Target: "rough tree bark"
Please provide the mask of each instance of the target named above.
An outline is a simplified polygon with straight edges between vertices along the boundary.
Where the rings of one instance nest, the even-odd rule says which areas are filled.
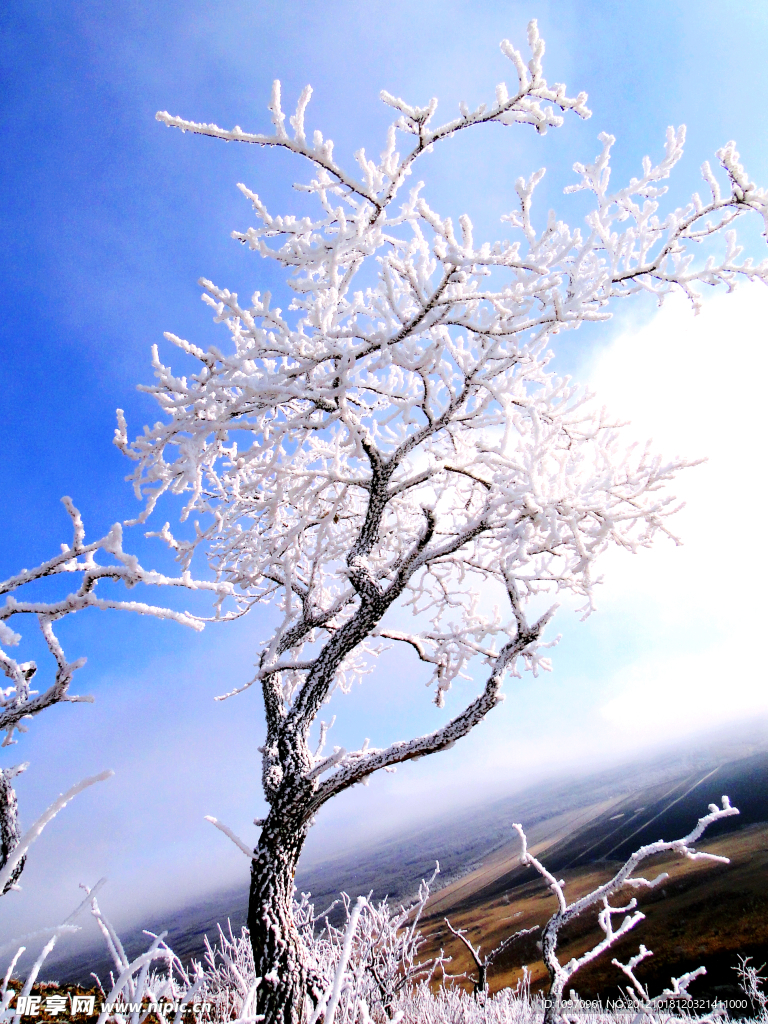
[[[27,763],[7,769],[0,770],[0,870],[6,865],[9,857],[18,844],[21,836],[18,814],[18,803],[16,794],[11,782],[14,777],[26,769]],[[16,883],[24,868],[27,857],[23,857],[16,866],[2,890],[2,895],[8,892]]]
[[[248,922],[257,976],[262,978],[258,991],[257,1012],[265,1015],[265,1019],[290,1024],[296,1024],[300,1019],[305,993],[312,993],[313,968],[295,924],[292,910],[295,872],[308,830],[308,824],[287,817],[264,826],[252,864],[248,917]],[[280,814],[272,813],[271,818],[278,818]]]

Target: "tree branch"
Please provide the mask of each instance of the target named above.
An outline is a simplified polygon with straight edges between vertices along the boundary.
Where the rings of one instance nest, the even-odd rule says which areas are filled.
[[[375,771],[434,753],[452,747],[456,741],[469,733],[503,698],[500,692],[506,668],[538,635],[537,626],[531,632],[507,644],[499,654],[482,693],[459,714],[443,727],[430,734],[407,741],[399,741],[384,750],[369,754],[338,770],[334,775],[319,786],[312,797],[311,810],[312,815],[330,798],[361,781]]]

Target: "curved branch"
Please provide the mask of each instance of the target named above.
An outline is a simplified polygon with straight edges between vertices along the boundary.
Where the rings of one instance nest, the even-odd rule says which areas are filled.
[[[177,116],[172,116],[166,111],[160,111],[155,114],[156,120],[170,127],[177,127],[183,132],[189,132],[229,141],[233,141],[269,147],[284,148],[306,158],[316,165],[334,176],[345,188],[369,202],[379,211],[384,207],[381,200],[367,191],[356,179],[350,177],[321,150],[312,149],[304,143],[291,139],[287,136],[269,136],[244,132],[237,126],[231,130],[223,129],[214,124],[192,122]]]
[[[13,878],[15,870],[29,847],[41,833],[45,827],[71,799],[85,789],[98,782],[106,780],[115,774],[112,770],[108,770],[91,777],[87,777],[64,793],[59,796],[17,842],[0,871],[0,892],[4,891],[7,884]]]
[[[431,734],[408,741],[397,741],[387,748],[370,754],[341,769],[318,787],[311,801],[311,814],[315,813],[327,800],[346,789],[362,781],[375,771],[450,748],[461,738],[465,736],[498,704],[504,699],[500,692],[505,672],[509,664],[524,651],[528,645],[538,639],[545,622],[540,620],[530,631],[520,635],[506,645],[499,654],[482,693],[458,715],[445,725]]]

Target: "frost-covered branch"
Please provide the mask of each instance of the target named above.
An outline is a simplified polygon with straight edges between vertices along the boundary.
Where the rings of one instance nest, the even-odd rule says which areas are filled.
[[[754,1007],[758,1008],[763,1021],[768,1015],[768,994],[765,990],[766,977],[764,973],[765,965],[758,969],[752,962],[752,957],[740,955],[738,965],[735,969],[738,976],[741,989],[750,999]]]
[[[702,966],[677,978],[672,979],[670,988],[664,989],[659,995],[651,997],[648,988],[637,979],[634,970],[641,962],[654,954],[641,943],[638,953],[625,964],[614,958],[611,962],[623,972],[630,982],[632,986],[625,989],[627,995],[634,1005],[645,1010],[653,1010],[662,1005],[667,1004],[672,1000],[690,1001],[692,997],[688,991],[688,985],[697,978],[706,974],[706,969]]]
[[[54,629],[54,624],[69,615],[87,608],[127,610],[163,619],[169,619],[201,631],[205,620],[188,612],[144,602],[119,600],[97,596],[97,586],[105,580],[121,582],[130,589],[137,585],[178,587],[211,592],[220,598],[232,595],[232,587],[226,582],[193,579],[187,571],[175,578],[144,569],[136,557],[123,551],[122,527],[116,523],[103,538],[86,544],[81,515],[68,497],[63,502],[73,522],[74,538],[70,544],[62,544],[61,553],[30,570],[26,569],[0,584],[0,595],[5,595],[5,604],[0,609],[0,666],[12,685],[0,692],[0,730],[6,733],[3,745],[12,744],[14,732],[27,731],[22,721],[59,702],[93,701],[91,697],[73,696],[68,691],[74,672],[85,664],[85,659],[68,662]],[[22,637],[7,625],[14,616],[33,615],[37,620],[48,648],[56,664],[55,678],[49,688],[39,695],[29,684],[39,669],[34,662],[17,662],[4,648],[17,646]],[[58,576],[77,579],[78,587],[53,600],[25,600],[18,597],[24,587]],[[97,562],[99,556],[111,561]]]
[[[507,937],[485,956],[481,956],[481,946],[474,947],[469,940],[464,929],[457,929],[452,926],[448,918],[444,918],[446,924],[451,933],[455,935],[469,951],[477,970],[477,977],[474,981],[474,996],[478,998],[487,992],[488,984],[487,977],[489,968],[498,957],[517,940],[538,931],[538,926],[526,929],[521,929]]]
[[[111,769],[93,776],[85,778],[57,798],[23,835],[18,835],[6,855],[0,870],[0,893],[5,893],[14,885],[21,872],[27,850],[47,825],[76,795],[98,782],[107,780],[115,773]]]
[[[90,898],[89,894],[62,924],[22,938],[16,942],[25,942],[42,934],[49,936],[18,992],[9,987],[8,983],[18,960],[25,951],[26,946],[20,945],[12,960],[5,977],[0,998],[0,1022],[8,1022],[14,1019],[18,1023],[20,1015],[15,1007],[10,1006],[15,994],[17,998],[16,1007],[22,1001],[28,998],[39,975],[41,968],[62,935],[78,931],[80,926],[73,924],[76,919],[86,908]],[[105,883],[105,879],[101,879],[91,890],[91,894],[95,895]],[[14,942],[4,945],[3,950],[9,945],[13,947],[16,943]]]
[[[343,756],[336,762],[340,768],[329,779],[318,786],[312,806],[318,808],[334,795],[365,779],[372,773],[452,747],[456,741],[466,735],[497,704],[504,699],[500,692],[506,668],[519,656],[524,655],[527,648],[535,644],[551,614],[550,611],[530,629],[522,619],[524,627],[515,640],[506,645],[494,660],[494,668],[489,677],[483,693],[443,727],[430,734],[407,741],[399,741],[384,749]]]
[[[121,600],[98,590],[105,580],[120,583],[129,589],[137,586],[172,587],[211,592],[219,604],[232,595],[232,588],[226,581],[194,579],[187,569],[177,578],[143,568],[137,557],[124,551],[122,526],[116,523],[106,535],[94,541],[86,542],[82,516],[69,497],[62,501],[72,522],[72,541],[62,544],[60,553],[31,569],[25,569],[0,584],[0,596],[5,595],[5,604],[0,607],[0,667],[11,685],[0,689],[0,732],[4,733],[3,747],[15,743],[14,734],[27,732],[26,722],[47,708],[62,702],[91,702],[93,697],[70,694],[69,689],[75,672],[85,664],[85,657],[70,661],[65,654],[56,631],[57,624],[68,616],[88,608],[123,610],[174,621],[197,630],[202,629],[205,620],[188,612],[146,602]],[[17,801],[10,781],[24,766],[0,770],[0,894],[15,884],[25,861],[17,846],[20,836]],[[38,677],[38,665],[33,661],[19,661],[8,652],[23,639],[9,624],[25,615],[36,619],[55,666],[50,684],[40,692],[31,687]],[[43,581],[65,580],[64,593],[41,600]],[[49,592],[53,584],[44,584]]]
[[[650,881],[641,876],[635,877],[635,871],[646,859],[664,854],[678,854],[689,859],[704,859],[728,864],[728,858],[694,849],[693,845],[712,823],[739,813],[738,809],[731,806],[727,796],[723,796],[721,809],[714,804],[709,805],[709,813],[700,819],[690,833],[680,839],[671,841],[660,840],[642,847],[633,853],[611,879],[571,904],[567,902],[564,890],[565,883],[555,878],[538,859],[528,851],[526,834],[520,824],[513,824],[522,841],[521,863],[531,865],[542,877],[557,901],[559,907],[546,924],[542,939],[542,955],[550,977],[550,996],[545,1015],[546,1024],[556,1019],[565,988],[577,971],[613,945],[645,917],[633,896],[625,905],[616,907],[610,904],[609,899],[625,888],[653,888],[669,877],[664,871]],[[556,954],[560,931],[569,922],[596,906],[601,906],[596,919],[604,937],[579,957],[575,957],[563,965]],[[648,994],[633,974],[634,968],[646,957],[652,955],[642,946],[640,953],[626,965],[613,961],[628,977],[634,987],[630,992],[634,999],[648,1003]],[[704,967],[673,981],[671,990],[666,990],[656,1001],[672,998],[688,999],[687,984],[705,972]],[[614,917],[620,918],[619,927],[614,929]]]
[[[253,854],[252,850],[227,826],[211,815],[204,818],[211,823],[224,834],[248,857],[252,858]]]
[[[306,85],[300,96],[295,114],[290,118],[293,137],[288,134],[281,105],[281,82],[274,80],[269,108],[275,132],[271,134],[247,133],[237,126],[228,131],[215,125],[189,121],[164,111],[156,114],[157,120],[171,127],[224,140],[286,149],[308,159],[317,169],[318,177],[308,189],[356,198],[373,207],[368,219],[374,220],[392,202],[415,160],[443,140],[465,129],[488,123],[507,125],[530,124],[542,135],[548,128],[561,126],[564,119],[542,103],[551,103],[564,112],[571,110],[584,118],[590,117],[584,92],[570,99],[562,85],[549,86],[542,74],[543,43],[534,20],[529,27],[528,40],[534,58],[526,66],[521,55],[507,39],[500,43],[501,52],[514,64],[518,79],[517,91],[510,97],[505,82],[496,87],[495,103],[481,105],[472,111],[462,102],[459,117],[435,128],[429,127],[438,106],[434,98],[426,107],[413,106],[382,89],[381,100],[401,116],[389,127],[386,145],[378,164],[366,158],[364,148],[357,151],[355,157],[365,179],[363,184],[333,159],[333,142],[316,129],[311,145],[306,138],[305,114],[313,89]],[[397,131],[418,138],[414,147],[402,160],[395,148]],[[295,225],[294,218],[269,218],[271,234],[289,234]],[[241,187],[257,204],[259,198]]]

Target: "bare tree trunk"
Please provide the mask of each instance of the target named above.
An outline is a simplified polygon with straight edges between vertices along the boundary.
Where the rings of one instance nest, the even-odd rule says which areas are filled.
[[[305,822],[298,823],[273,810],[264,825],[252,865],[248,917],[248,922],[257,978],[262,978],[257,995],[257,1013],[264,1015],[264,1024],[297,1024],[301,1021],[305,994],[314,995],[314,974],[307,951],[295,924],[293,913],[294,878],[297,864],[309,827]]]
[[[474,988],[473,994],[475,999],[479,999],[483,996],[487,994],[488,988],[487,973],[488,967],[487,963],[481,963],[478,968],[478,978]]]

